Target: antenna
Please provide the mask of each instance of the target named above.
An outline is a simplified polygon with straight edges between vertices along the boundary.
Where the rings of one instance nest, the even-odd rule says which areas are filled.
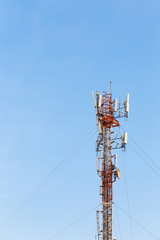
[[[101,124],[102,123],[98,122],[99,134],[101,134],[102,133]]]
[[[126,131],[124,134],[124,144],[127,144],[128,133]]]
[[[92,94],[95,107],[96,109],[96,103],[93,90],[92,89]]]
[[[129,114],[129,92],[127,95],[126,105],[126,109],[125,110],[127,114],[126,115],[128,118]]]
[[[117,97],[114,101],[114,112],[118,111],[117,110]]]
[[[117,176],[119,180],[121,178],[121,174],[120,169],[117,169]]]
[[[101,103],[102,95],[99,95],[98,107],[101,108]]]
[[[114,157],[114,167],[117,168],[117,152]]]

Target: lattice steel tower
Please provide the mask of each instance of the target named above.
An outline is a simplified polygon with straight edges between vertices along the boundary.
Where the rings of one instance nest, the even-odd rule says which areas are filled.
[[[122,104],[115,99],[114,102],[112,99],[111,84],[110,82],[110,93],[103,92],[103,95],[100,95],[98,91],[96,95],[96,101],[95,99],[93,91],[92,92],[93,97],[96,111],[96,115],[97,123],[99,130],[99,134],[97,138],[97,145],[96,149],[97,153],[97,172],[101,179],[102,183],[100,187],[100,195],[102,195],[102,218],[101,223],[102,221],[102,226],[100,227],[99,211],[97,211],[97,230],[98,232],[96,238],[104,240],[113,240],[112,234],[113,216],[112,212],[113,200],[113,182],[115,182],[117,177],[120,179],[121,176],[120,171],[117,167],[117,154],[113,154],[112,150],[121,148],[125,149],[127,142],[127,134],[128,133],[124,132],[124,136],[121,135],[119,131],[115,131],[120,127],[120,123],[117,119],[121,117],[125,117],[128,118],[129,112],[129,94],[127,94],[127,100]]]

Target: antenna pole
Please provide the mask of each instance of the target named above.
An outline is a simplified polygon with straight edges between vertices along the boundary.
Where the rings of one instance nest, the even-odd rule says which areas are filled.
[[[97,152],[98,166],[97,170],[98,174],[101,178],[102,183],[101,183],[102,207],[102,226],[100,231],[99,211],[97,211],[97,222],[98,240],[112,240],[113,238],[112,227],[113,229],[113,182],[116,182],[117,176],[120,180],[120,171],[117,167],[117,155],[112,153],[112,150],[123,148],[125,149],[127,143],[126,138],[126,133],[122,136],[118,133],[114,134],[114,129],[120,127],[120,124],[117,118],[122,117],[128,117],[128,112],[126,112],[126,102],[122,105],[118,103],[118,108],[115,113],[114,110],[115,103],[112,99],[111,86],[111,82],[110,81],[110,92],[108,95],[105,91],[102,97],[102,104],[98,104],[97,115],[99,130],[99,134],[97,138]],[[97,103],[98,103],[100,98],[100,94],[98,92],[97,99]],[[114,161],[116,158],[116,163],[114,166]],[[100,160],[100,165],[99,163]]]

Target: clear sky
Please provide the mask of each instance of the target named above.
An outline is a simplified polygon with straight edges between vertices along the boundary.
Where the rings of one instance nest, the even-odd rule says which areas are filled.
[[[109,82],[112,81],[113,97],[120,97],[124,101],[128,91],[130,95],[130,115],[128,121],[121,120],[122,125],[151,158],[160,167],[159,156],[160,114],[159,110],[160,68],[160,1],[156,0],[59,0],[0,0],[0,240],[48,240],[67,226],[100,203],[99,188],[100,180],[96,173],[96,154],[95,149],[96,133],[83,147],[57,174],[53,176],[50,182],[40,189],[39,193],[15,216],[15,210],[35,188],[75,147],[96,125],[95,114],[91,90],[109,91]],[[160,239],[159,217],[160,213],[160,193],[159,189],[160,179],[128,145],[124,158],[129,200],[131,215],[135,218]],[[96,225],[96,214],[94,210],[90,214],[55,238],[59,240],[94,240]],[[132,221],[133,239],[131,235],[129,218],[117,209],[120,228],[120,232],[114,208],[114,222],[118,240],[146,240],[154,239]],[[128,212],[124,172],[122,161],[122,154],[119,150],[118,159],[118,164],[122,174],[122,179],[114,184],[114,194],[116,203]],[[14,217],[3,230],[1,224],[13,213]],[[143,153],[141,153],[145,159],[149,161]],[[137,147],[129,140],[138,151]]]

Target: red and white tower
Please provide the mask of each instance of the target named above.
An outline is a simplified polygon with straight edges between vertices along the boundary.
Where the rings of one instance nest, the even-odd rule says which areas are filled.
[[[123,117],[128,118],[129,112],[129,94],[127,94],[127,100],[122,104],[118,103],[117,99],[113,100],[112,101],[111,82],[110,85],[110,93],[103,92],[102,96],[98,91],[96,95],[96,101],[92,90],[96,113],[97,124],[99,129],[99,134],[97,138],[97,170],[98,174],[101,178],[100,194],[102,195],[102,225],[100,228],[99,211],[97,211],[97,232],[98,230],[97,236],[98,240],[100,239],[105,240],[113,240],[112,234],[113,216],[112,212],[113,210],[113,182],[117,181],[116,180],[118,176],[119,180],[121,176],[120,171],[117,167],[117,154],[113,154],[113,150],[122,148],[125,149],[127,142],[127,133],[125,132],[123,137],[119,132],[115,130],[120,127],[120,122],[116,119]]]

